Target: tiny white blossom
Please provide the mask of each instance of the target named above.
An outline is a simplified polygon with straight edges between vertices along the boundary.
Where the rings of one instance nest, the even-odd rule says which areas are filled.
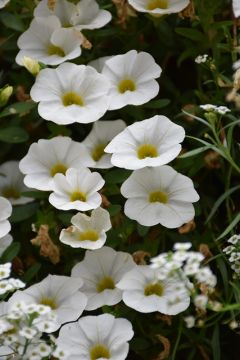
[[[195,318],[192,316],[187,316],[183,318],[186,324],[187,329],[188,328],[190,328],[194,327],[195,323]]]
[[[19,335],[23,336],[24,338],[29,339],[29,340],[35,338],[33,337],[37,334],[37,330],[33,329],[35,328],[29,327],[24,327],[19,331]]]
[[[194,299],[194,303],[196,307],[200,309],[205,310],[208,302],[208,297],[205,295],[197,295]]]
[[[208,60],[208,55],[206,54],[202,55],[200,55],[195,58],[195,63],[199,64],[204,63]]]

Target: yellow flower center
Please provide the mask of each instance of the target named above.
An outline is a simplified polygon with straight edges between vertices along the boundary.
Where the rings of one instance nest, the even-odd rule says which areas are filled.
[[[104,150],[106,146],[106,144],[101,144],[97,145],[92,151],[92,155],[91,153],[93,159],[96,161],[100,160],[103,155],[105,154]]]
[[[11,198],[16,199],[20,198],[21,194],[18,190],[12,187],[7,187],[5,188],[4,188],[2,192],[2,196],[6,198]]]
[[[86,194],[83,192],[80,191],[76,191],[72,193],[70,197],[70,201],[72,202],[76,201],[80,200],[78,201],[86,202]]]
[[[122,79],[118,85],[118,89],[121,94],[125,93],[127,91],[134,91],[136,90],[136,86],[134,82],[130,79],[123,79],[123,81]]]
[[[111,277],[105,276],[107,277],[103,277],[99,282],[97,286],[97,291],[100,293],[104,291],[106,289],[114,289],[115,287],[115,285],[113,279]]]
[[[52,309],[53,309],[53,310],[57,308],[57,305],[55,301],[54,300],[54,299],[47,297],[45,297],[40,300],[40,304],[48,306]]]
[[[101,358],[110,359],[110,353],[107,347],[101,344],[97,344],[93,346],[90,351],[90,359],[92,360],[96,360]]]
[[[88,230],[86,231],[81,233],[79,237],[79,240],[82,241],[88,240],[93,241],[97,241],[99,238],[99,236],[97,232],[93,230]]]
[[[62,98],[62,102],[64,106],[69,106],[73,105],[84,106],[84,101],[82,97],[76,93],[74,92],[68,92],[64,94]]]
[[[165,204],[168,202],[168,197],[165,192],[160,191],[156,191],[149,194],[149,202],[153,203],[156,202],[162,203]]]
[[[145,287],[144,291],[144,295],[147,296],[155,295],[160,296],[162,296],[164,291],[164,290],[163,286],[159,283],[155,283],[153,284],[149,284]]]
[[[65,55],[65,54],[64,50],[60,47],[53,45],[54,44],[49,44],[48,49],[47,47],[47,52],[49,56],[56,55],[62,57],[66,56]]]
[[[60,163],[55,164],[50,170],[50,173],[53,178],[57,173],[59,173],[64,174],[64,176],[67,170],[67,168],[64,164]]]
[[[156,147],[150,144],[144,144],[138,147],[137,154],[139,159],[143,159],[148,157],[153,158],[158,156],[158,152]]]
[[[163,9],[167,9],[168,7],[168,0],[150,0],[147,5],[147,10]]]

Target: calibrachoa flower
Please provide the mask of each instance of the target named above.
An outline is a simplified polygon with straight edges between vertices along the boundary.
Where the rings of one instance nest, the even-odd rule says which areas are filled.
[[[112,140],[104,150],[105,152],[113,154],[111,160],[112,164],[115,166],[128,169],[138,169],[146,167],[156,167],[167,163],[171,161],[180,153],[181,149],[180,141],[181,143],[183,141],[185,134],[183,127],[177,125],[170,121],[167,117],[155,115],[154,117],[132,124],[125,129]]]
[[[21,195],[21,193],[25,191],[29,191],[29,189],[24,185],[23,180],[23,176],[19,170],[19,161],[9,161],[0,165],[0,195],[6,198],[14,205],[24,204],[33,201],[33,199]]]
[[[101,73],[105,64],[106,60],[108,60],[114,56],[104,56],[99,58],[98,58],[89,62],[88,65],[94,67],[97,71]]]
[[[56,331],[60,326],[60,325],[70,321],[75,321],[82,313],[85,308],[87,301],[86,296],[78,290],[82,287],[83,281],[79,278],[72,278],[65,276],[49,275],[39,283],[33,285],[23,291],[18,291],[12,295],[12,296],[9,300],[9,308],[22,301],[27,304],[40,304],[49,306],[52,310],[53,314],[57,315],[56,326],[52,331]]]
[[[5,198],[4,197],[0,197],[0,238],[1,238],[8,234],[11,228],[11,224],[10,223],[7,219],[11,216],[12,211],[12,207],[10,202]]]
[[[84,360],[95,360],[99,359],[122,360],[126,359],[129,347],[128,341],[134,336],[131,323],[127,320],[122,318],[116,318],[112,315],[106,314],[95,316],[87,316],[82,318],[75,323],[65,325],[61,328],[57,342],[61,345],[64,344],[67,348],[71,349],[71,355],[66,359],[69,360],[73,359]]]
[[[69,245],[74,248],[96,249],[101,248],[104,244],[106,240],[106,233],[111,227],[110,215],[107,211],[100,207],[92,211],[91,216],[86,215],[81,213],[78,213],[72,217],[71,221],[72,225],[68,228],[61,231],[60,236],[60,241],[65,244]]]
[[[89,134],[82,143],[85,145],[95,163],[90,167],[104,169],[113,167],[111,160],[111,155],[105,153],[105,148],[108,143],[119,133],[123,130],[126,126],[125,122],[121,120],[114,120],[112,121],[98,121],[93,124],[93,128]]]
[[[12,236],[9,234],[5,235],[4,237],[0,238],[0,258],[4,252],[11,244],[13,240]]]
[[[129,0],[129,4],[135,9],[140,12],[145,12],[149,13],[153,15],[164,15],[173,13],[177,13],[181,11],[188,6],[189,2],[189,0]]]
[[[122,291],[116,287],[116,283],[122,279],[123,275],[132,269],[136,266],[130,254],[123,252],[117,252],[109,247],[101,247],[103,248],[93,251],[87,251],[84,260],[73,267],[71,276],[81,278],[84,283],[82,290],[88,297],[88,302],[85,310],[93,310],[105,305],[114,305],[121,301],[122,297]]]
[[[193,186],[193,183],[191,179],[177,172],[169,166],[165,165],[159,167],[139,169],[134,171],[126,181],[122,184],[121,191],[122,195],[128,199],[125,204],[124,211],[129,218],[135,220],[139,223],[146,226],[152,226],[159,223],[168,228],[174,228],[179,227],[193,219],[195,212],[192,203],[198,201],[199,197]]]
[[[105,62],[102,72],[110,81],[111,85],[109,93],[110,99],[110,103],[109,110],[119,109],[129,104],[136,105],[140,105],[146,103],[157,95],[159,90],[159,85],[155,79],[159,77],[162,71],[159,65],[157,65],[153,57],[149,54],[145,52],[136,53],[138,52],[136,50],[132,50],[122,55],[114,56]]]
[[[169,315],[175,315],[187,309],[190,303],[190,296],[183,282],[182,284],[177,277],[169,277],[159,281],[157,272],[149,266],[140,265],[135,268],[124,275],[122,279],[117,283],[117,287],[123,291],[123,300],[126,305],[140,312],[147,313],[157,311]]]
[[[53,188],[53,193],[49,197],[49,201],[52,205],[58,209],[63,210],[67,210],[74,209],[80,211],[86,211],[98,208],[101,204],[102,200],[101,196],[97,191],[101,189],[104,185],[104,181],[102,177],[99,173],[95,172],[91,172],[88,168],[80,167],[76,169],[71,168],[67,170],[65,175],[57,173],[54,178]]]
[[[42,0],[35,9],[34,14],[37,17],[45,17],[51,15],[56,15],[59,19],[61,21],[62,27],[73,27],[78,30],[86,29],[90,30],[100,28],[106,25],[111,19],[111,13],[105,10],[100,9],[98,3],[94,0],[82,0],[75,4],[65,0],[59,0],[55,2],[54,9],[49,9],[48,0]]]
[[[60,65],[55,69],[44,69],[40,71],[32,88],[30,94],[33,100],[39,102],[38,110],[41,117],[54,122],[60,125],[69,124],[76,122],[81,123],[90,123],[98,120],[107,110],[109,106],[109,97],[107,96],[109,89],[109,81],[104,75],[100,74],[91,66],[79,65],[66,62]]]
[[[85,146],[72,140],[71,138],[59,136],[48,140],[41,139],[36,143],[32,143],[27,154],[20,162],[19,167],[22,173],[26,175],[23,182],[29,187],[47,191],[52,190],[53,184],[53,177],[59,173],[65,174],[68,168],[73,168],[78,169],[84,166],[91,166],[95,163],[91,158]]]
[[[29,57],[48,65],[57,65],[67,60],[73,59],[81,55],[81,50],[80,46],[81,42],[80,37],[74,30],[61,28],[61,24],[59,20],[56,16],[35,18],[32,22],[28,30],[23,33],[18,40],[18,47],[21,49],[16,58],[16,61],[19,65],[23,65],[23,61],[24,57]]]
[[[8,4],[10,0],[0,0],[0,9],[4,7]]]

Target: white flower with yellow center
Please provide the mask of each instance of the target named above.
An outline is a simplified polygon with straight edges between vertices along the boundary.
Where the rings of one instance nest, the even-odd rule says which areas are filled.
[[[65,276],[49,275],[39,283],[35,284],[24,290],[15,292],[9,300],[8,302],[9,308],[14,307],[14,304],[21,302],[28,304],[42,304],[50,307],[52,311],[57,317],[56,325],[52,332],[57,330],[64,323],[77,320],[85,308],[87,301],[86,296],[78,290],[82,287],[83,281],[79,278],[74,278]]]
[[[12,205],[16,205],[23,204],[33,201],[33,199],[21,195],[21,193],[25,191],[29,191],[29,189],[24,185],[23,180],[23,176],[19,170],[19,161],[9,161],[4,163],[0,167],[0,195],[6,198],[10,201]]]
[[[126,305],[142,313],[148,313],[157,311],[167,315],[175,315],[187,309],[190,304],[190,297],[187,289],[184,283],[177,278],[170,277],[162,280],[158,280],[158,272],[148,266],[140,265],[134,269],[127,273],[117,285],[117,287],[123,291],[123,300]]]
[[[104,180],[100,174],[96,172],[91,172],[88,168],[80,167],[77,169],[71,168],[67,170],[65,175],[61,174],[56,174],[53,180],[53,193],[49,197],[49,201],[52,205],[58,209],[63,210],[67,210],[74,209],[80,211],[86,211],[98,208],[101,204],[102,200],[101,195],[97,192],[104,186]]]
[[[68,137],[59,136],[48,140],[44,139],[40,139],[37,143],[32,143],[27,154],[20,162],[19,167],[21,172],[26,175],[24,179],[26,186],[40,190],[49,191],[53,189],[53,178],[57,173],[65,174],[68,168],[74,168],[78,169],[84,166],[89,167],[95,164],[91,158],[85,146],[75,141]]]
[[[12,207],[10,202],[5,198],[4,197],[0,197],[0,238],[1,238],[8,234],[11,228],[11,224],[10,223],[7,219],[11,216],[12,211]]]
[[[100,207],[92,211],[91,216],[88,216],[84,214],[78,213],[72,217],[71,221],[72,225],[68,228],[61,231],[60,236],[60,241],[65,244],[69,245],[74,248],[95,249],[101,248],[104,244],[106,240],[106,233],[111,227],[110,215],[109,215],[108,211]]]
[[[31,90],[30,94],[33,100],[39,102],[38,110],[41,117],[54,122],[60,125],[65,124],[70,124],[75,122],[82,123],[90,123],[98,120],[108,109],[110,101],[108,95],[110,85],[108,80],[104,75],[100,74],[91,66],[79,65],[66,62],[60,65],[55,69],[42,69],[37,76],[36,81]]]
[[[0,0],[0,9],[4,7],[8,4],[10,0]]]
[[[51,15],[56,15],[61,22],[62,27],[70,28],[73,27],[78,30],[86,29],[90,30],[100,28],[106,25],[112,18],[111,13],[105,10],[100,9],[98,3],[94,0],[82,0],[75,4],[71,2],[64,0],[57,0],[52,11],[48,6],[48,0],[41,0],[33,13],[37,17],[45,17]]]
[[[71,276],[81,278],[84,284],[82,290],[88,298],[88,302],[85,310],[94,310],[105,305],[114,305],[121,301],[122,297],[122,291],[116,287],[116,283],[120,281],[125,273],[131,270],[136,266],[130,254],[123,252],[117,252],[109,247],[101,247],[103,248],[93,251],[87,251],[84,260],[73,267]]]
[[[159,65],[157,65],[154,59],[150,54],[143,52],[138,53],[136,50],[132,50],[122,55],[114,56],[105,62],[102,72],[110,81],[111,85],[109,93],[110,99],[110,103],[109,110],[119,109],[127,105],[140,105],[146,103],[157,95],[159,90],[159,85],[155,79],[159,77],[162,71]]]
[[[186,8],[189,4],[190,0],[128,0],[130,5],[136,10],[140,12],[145,12],[157,16],[165,15],[173,13],[177,13],[181,11]]]
[[[111,160],[111,155],[106,153],[105,152],[105,148],[110,141],[127,126],[123,120],[114,120],[112,121],[98,121],[93,124],[93,128],[89,134],[84,140],[81,144],[84,144],[88,150],[95,164],[90,167],[104,169],[113,167]]]
[[[126,359],[129,350],[129,346],[128,342],[134,335],[131,323],[127,319],[117,318],[110,314],[104,314],[96,316],[89,316],[83,317],[75,323],[64,325],[61,329],[56,343],[70,350],[72,352],[66,360],[71,360],[75,359],[80,360],[102,360],[106,359],[115,360],[122,360]]]
[[[134,171],[126,181],[122,184],[121,191],[122,195],[128,199],[125,204],[124,213],[131,219],[135,220],[142,225],[147,226],[152,226],[160,224],[168,228],[177,228],[193,219],[195,212],[192,203],[199,200],[199,196],[195,190],[191,179],[177,172],[169,166],[164,165],[159,167],[138,169]]]
[[[80,46],[82,41],[75,31],[71,29],[63,29],[59,20],[56,16],[49,16],[47,17],[35,18],[31,23],[29,29],[20,36],[17,43],[20,50],[16,58],[16,62],[20,65],[23,65],[24,57],[28,57],[48,65],[57,65],[66,61],[80,56],[81,52]]]
[[[171,161],[180,153],[181,149],[180,143],[183,141],[185,134],[183,127],[175,124],[166,117],[157,115],[153,117],[133,124],[125,129],[112,140],[104,150],[105,152],[113,154],[111,160],[112,164],[117,167],[135,170],[146,167],[154,167],[166,164]]]

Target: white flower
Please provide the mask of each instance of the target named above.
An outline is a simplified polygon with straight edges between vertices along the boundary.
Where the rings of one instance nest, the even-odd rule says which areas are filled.
[[[59,19],[61,21],[62,27],[73,27],[78,30],[86,29],[90,30],[100,28],[106,25],[111,19],[111,13],[105,10],[100,9],[96,1],[94,0],[82,0],[75,4],[65,0],[57,0],[53,10],[49,9],[47,0],[42,0],[35,9],[34,14],[37,17],[45,17],[51,15],[56,15]]]
[[[209,267],[205,266],[205,267],[199,269],[199,270],[195,275],[196,278],[199,283],[203,283],[213,288],[214,287],[216,286],[217,280],[215,275],[214,275]]]
[[[60,234],[60,241],[65,244],[69,245],[74,248],[96,249],[101,248],[104,244],[106,240],[106,233],[111,227],[110,215],[107,211],[100,207],[92,211],[91,216],[88,216],[84,214],[78,213],[72,217],[71,222],[73,226],[62,230]]]
[[[185,134],[183,127],[177,125],[170,121],[167,117],[155,115],[154,117],[132,124],[125,129],[112,140],[104,150],[106,152],[112,153],[111,163],[115,166],[134,170],[146,167],[154,167],[166,164],[171,161],[180,153],[181,149],[180,141],[181,143],[183,141]]]
[[[94,67],[100,74],[102,71],[106,61],[113,57],[114,56],[104,56],[99,58],[98,58],[89,62],[88,65]]]
[[[119,109],[129,104],[136,105],[140,105],[146,103],[157,95],[159,90],[159,85],[155,79],[159,77],[162,71],[159,65],[157,65],[153,57],[149,54],[145,52],[136,53],[138,52],[136,50],[132,50],[122,55],[114,56],[105,62],[102,72],[110,81],[111,85],[109,93],[110,99],[110,103],[109,110]]]
[[[209,112],[210,111],[215,111],[217,107],[218,106],[216,106],[212,104],[206,104],[204,105],[200,105],[200,108],[204,110]]]
[[[78,169],[84,166],[92,166],[94,163],[87,151],[86,147],[68,137],[59,136],[48,140],[41,139],[36,143],[32,143],[27,154],[19,163],[19,167],[22,173],[26,175],[23,182],[29,187],[47,191],[52,190],[53,184],[53,178],[55,175],[60,173],[65,174],[68,168],[74,168]]]
[[[164,226],[170,228],[177,228],[193,219],[195,211],[192,202],[198,201],[199,197],[193,186],[192,180],[185,176],[177,172],[169,166],[166,165],[158,167],[135,170],[123,184],[121,188],[122,195],[128,199],[125,204],[124,211],[127,216],[132,219],[145,226],[152,226],[159,223]]]
[[[207,61],[208,57],[208,55],[206,54],[202,55],[200,55],[195,58],[195,63],[199,64],[204,63]]]
[[[10,201],[12,205],[16,205],[23,204],[33,201],[33,199],[21,195],[21,191],[22,192],[30,190],[24,185],[23,180],[23,176],[19,170],[19,161],[9,161],[0,165],[0,195],[6,198]]]
[[[223,115],[227,113],[227,112],[231,112],[231,110],[225,106],[218,106],[210,104],[205,104],[207,105],[200,105],[200,108],[208,112],[211,112],[212,111],[221,115]]]
[[[8,220],[7,220],[11,215],[12,211],[12,207],[10,202],[5,198],[0,196],[0,238],[1,238],[8,234],[11,228],[11,226]]]
[[[62,324],[69,321],[75,321],[82,313],[85,308],[87,301],[86,296],[78,290],[82,287],[82,279],[72,278],[65,276],[49,275],[39,283],[33,285],[23,291],[16,291],[8,301],[10,310],[16,302],[23,301],[27,304],[41,304],[49,306],[52,310],[52,313],[57,316],[57,321],[55,325],[55,329],[51,330],[53,331],[57,330],[60,326]],[[46,329],[43,330],[47,332]]]
[[[173,247],[174,250],[181,251],[185,251],[189,250],[192,246],[192,243],[188,242],[184,242],[186,243],[175,243]]]
[[[217,107],[215,111],[219,114],[223,115],[229,112],[231,112],[231,110],[225,106],[220,106],[218,107]]]
[[[19,336],[20,335],[26,338],[27,339],[33,339],[36,334],[37,334],[37,330],[31,327],[28,327],[27,326],[23,327],[19,332]]]
[[[8,4],[10,0],[0,0],[0,9],[4,7]]]
[[[195,296],[194,301],[194,305],[198,308],[204,310],[205,310],[208,302],[208,297],[205,295],[202,294],[200,295]]]
[[[4,264],[0,264],[0,280],[4,279],[9,277],[11,272],[11,263],[6,263]]]
[[[73,59],[81,55],[81,50],[80,46],[82,42],[77,32],[72,29],[63,29],[59,20],[56,16],[47,16],[33,19],[28,30],[23,33],[19,38],[17,43],[20,50],[16,58],[17,64],[22,65],[24,57],[28,57],[48,65],[57,65],[67,60]]]
[[[123,120],[114,120],[112,121],[98,121],[94,123],[91,131],[82,143],[86,146],[95,164],[90,167],[104,169],[113,167],[111,160],[111,155],[106,153],[105,152],[105,148],[108,143],[119,133],[127,126]]]
[[[234,15],[236,18],[240,16],[240,4],[239,0],[232,0],[232,3]]]
[[[63,210],[67,210],[74,209],[80,211],[86,211],[98,208],[101,204],[102,200],[101,196],[97,191],[101,189],[104,185],[104,181],[101,175],[96,172],[92,172],[87,168],[82,167],[77,169],[71,168],[67,170],[65,175],[61,174],[56,174],[54,178],[53,189],[53,193],[49,197],[49,201],[52,205],[58,209]]]
[[[169,277],[169,278],[162,280],[158,280],[158,272],[148,266],[140,265],[128,272],[116,286],[123,291],[123,300],[126,305],[140,312],[147,313],[157,311],[169,315],[175,315],[187,309],[190,303],[190,298],[185,286],[178,278]]]
[[[237,234],[234,235],[230,238],[228,239],[228,243],[230,243],[234,245],[235,245],[239,242],[240,245],[240,235],[235,235]]]
[[[195,323],[195,318],[192,316],[187,316],[182,319],[185,321],[186,325],[187,328],[191,328],[194,327]]]
[[[75,323],[67,324],[61,328],[57,342],[61,345],[63,344],[71,351],[71,355],[67,359],[87,360],[88,359],[95,360],[99,359],[122,360],[126,359],[129,347],[128,342],[134,335],[131,324],[128,320],[121,318],[116,318],[112,315],[106,314],[95,316],[87,316],[82,318]]]
[[[38,110],[41,117],[59,124],[70,124],[75,122],[82,123],[89,123],[98,120],[107,110],[109,106],[109,97],[107,96],[109,89],[109,81],[104,75],[100,74],[91,66],[79,65],[66,62],[60,65],[55,69],[42,69],[37,76],[36,81],[31,90],[30,94],[33,100],[39,102]]]
[[[72,272],[72,277],[77,277],[82,279],[84,283],[82,290],[88,297],[88,302],[85,310],[93,310],[105,305],[114,305],[121,301],[122,297],[122,291],[116,287],[116,283],[122,279],[123,275],[136,266],[130,254],[123,252],[117,252],[109,247],[101,247],[103,248],[93,251],[87,251],[84,260],[73,267]]]
[[[129,0],[129,4],[136,10],[140,12],[145,12],[150,13],[150,14],[159,16],[160,15],[164,15],[173,13],[177,13],[181,11],[188,6],[189,2],[189,0]]]
[[[0,239],[0,258],[4,252],[11,244],[13,240],[12,236],[9,234],[7,234],[7,235],[1,238]]]

